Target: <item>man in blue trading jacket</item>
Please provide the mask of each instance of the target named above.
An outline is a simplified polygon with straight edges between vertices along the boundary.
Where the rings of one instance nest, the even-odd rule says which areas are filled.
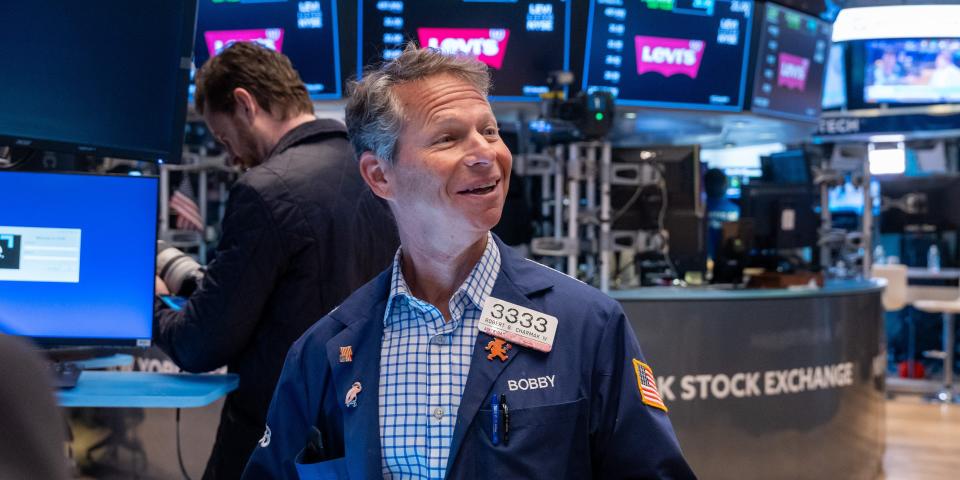
[[[634,334],[618,303],[593,288],[521,257],[488,232],[500,219],[513,159],[498,134],[497,121],[487,100],[489,76],[483,63],[410,46],[395,60],[367,73],[352,89],[346,115],[351,141],[359,155],[361,174],[375,194],[387,200],[397,219],[401,242],[392,267],[356,292],[304,334],[290,350],[268,414],[267,429],[245,470],[245,478],[411,478],[694,478],[682,453]]]

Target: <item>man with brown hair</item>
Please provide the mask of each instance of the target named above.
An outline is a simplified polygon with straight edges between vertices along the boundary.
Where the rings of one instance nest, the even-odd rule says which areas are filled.
[[[305,330],[388,264],[399,242],[389,209],[364,185],[342,123],[316,118],[306,89],[286,56],[250,43],[236,43],[208,61],[197,73],[196,107],[217,139],[223,143],[233,160],[248,169],[232,187],[224,221],[222,238],[201,285],[181,311],[159,308],[156,342],[184,371],[203,372],[225,365],[240,376],[240,388],[227,397],[213,451],[203,478],[238,478],[250,454],[263,434],[268,405],[288,348]],[[166,289],[158,279],[158,291]]]

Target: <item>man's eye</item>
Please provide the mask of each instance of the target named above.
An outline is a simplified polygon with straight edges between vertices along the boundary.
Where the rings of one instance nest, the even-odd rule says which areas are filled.
[[[434,145],[446,143],[453,141],[453,136],[449,135],[443,135],[441,136],[436,138],[433,143]]]

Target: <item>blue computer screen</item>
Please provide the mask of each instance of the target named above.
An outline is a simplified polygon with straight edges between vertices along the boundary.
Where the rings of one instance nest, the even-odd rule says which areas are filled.
[[[547,78],[552,71],[568,70],[570,0],[358,0],[358,77],[365,66],[396,58],[408,40],[416,40],[419,45],[438,49],[446,53],[472,56],[489,66],[492,78],[491,100],[539,101],[539,95],[548,91]]]
[[[36,338],[40,343],[70,345],[143,345],[151,338],[155,263],[158,187],[157,178],[0,171],[0,301],[0,333]]]
[[[749,0],[591,0],[582,87],[587,91],[600,90],[611,91],[621,105],[736,111],[742,110],[754,3]]]
[[[254,42],[287,55],[305,84],[312,99],[339,98],[341,90],[338,25],[336,1],[328,0],[275,1],[253,0],[241,1],[200,0],[196,31],[194,64],[198,68],[223,49],[238,41]]]

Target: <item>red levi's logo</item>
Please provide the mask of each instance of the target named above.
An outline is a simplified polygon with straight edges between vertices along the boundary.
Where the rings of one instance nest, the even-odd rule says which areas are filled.
[[[220,31],[208,31],[204,32],[204,36],[207,46],[209,54],[212,57],[218,54],[225,48],[236,42],[251,42],[259,44],[274,51],[281,52],[284,30],[281,28],[269,28],[265,29],[230,30]]]
[[[805,90],[808,73],[810,65],[810,59],[780,52],[779,55],[779,68],[777,85],[789,89],[794,89],[800,91]]]
[[[637,61],[637,71],[639,75],[649,72],[655,72],[667,77],[677,74],[685,75],[693,79],[697,78],[705,46],[704,41],[698,40],[645,36],[635,36],[635,42]]]
[[[480,29],[458,28],[418,28],[417,32],[421,46],[437,49],[446,54],[454,55],[458,54],[471,56],[497,70],[501,69],[509,37],[509,29]]]

